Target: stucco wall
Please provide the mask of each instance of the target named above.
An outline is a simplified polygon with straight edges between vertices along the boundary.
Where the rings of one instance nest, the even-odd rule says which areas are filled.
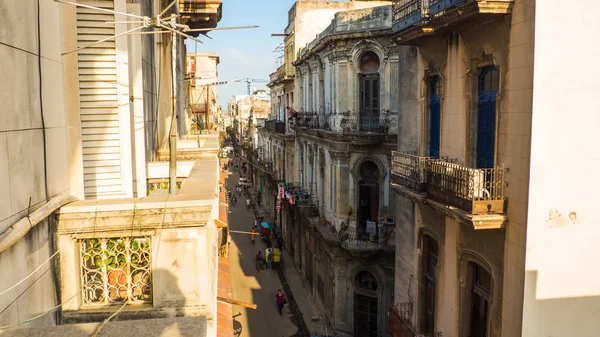
[[[599,3],[588,0],[579,1],[576,8],[560,1],[536,1],[535,8],[535,74],[533,78],[533,106],[530,178],[527,223],[527,246],[523,325],[523,337],[546,336],[560,337],[573,336],[596,336],[598,332],[598,315],[600,308],[600,284],[596,267],[600,238],[600,222],[596,192],[600,187],[600,182],[591,175],[600,164],[600,156],[595,147],[600,141],[597,101],[598,86],[594,83],[598,73],[597,63],[598,45],[590,42],[600,39],[596,15]],[[577,24],[557,23],[556,18],[567,16],[577,17]],[[577,61],[565,65],[565,61],[575,57]]]
[[[31,210],[37,209],[46,199],[64,191],[70,193],[70,172],[72,168],[67,148],[68,144],[67,131],[68,126],[65,99],[63,68],[61,19],[66,13],[61,11],[61,5],[51,1],[40,1],[40,29],[41,53],[38,47],[38,9],[36,1],[9,1],[2,4],[3,9],[0,22],[0,74],[0,100],[2,107],[0,114],[0,186],[2,190],[0,197],[0,233],[4,231],[27,214],[29,203],[31,198]],[[55,293],[52,278],[51,264],[46,264],[18,287],[0,296],[0,308],[7,309],[0,316],[0,326],[12,324],[31,318],[55,306]],[[43,221],[13,246],[0,254],[0,292],[16,284],[44,262],[50,255],[49,230],[47,221]],[[21,327],[54,325],[54,314],[48,314]],[[42,126],[42,107],[45,125],[46,163],[44,157],[44,137]],[[42,77],[41,92],[39,73],[40,69]]]

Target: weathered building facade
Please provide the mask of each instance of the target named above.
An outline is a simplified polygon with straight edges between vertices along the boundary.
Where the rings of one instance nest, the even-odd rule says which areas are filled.
[[[398,0],[394,2],[394,42],[411,46],[399,50],[400,80],[397,84],[400,103],[398,150],[392,158],[392,186],[395,200],[397,231],[395,308],[390,312],[397,336],[441,333],[445,336],[520,336],[521,330],[530,151],[532,98],[534,1],[429,1]]]
[[[396,145],[398,105],[390,86],[398,81],[397,51],[389,36],[392,16],[391,5],[337,12],[330,25],[305,48],[301,49],[295,62],[296,108],[290,117],[290,124],[295,131],[294,171],[286,170],[291,175],[282,186],[284,210],[283,227],[284,239],[297,267],[300,271],[326,318],[339,336],[373,336],[387,333],[387,307],[392,303],[394,256],[394,228],[390,205],[389,175],[391,154]]]
[[[202,186],[207,193],[181,195],[171,208],[196,206],[197,218],[178,221],[171,229],[157,236],[158,223],[148,232],[121,231],[123,222],[115,217],[84,235],[90,214],[77,218],[102,203],[104,214],[125,214],[129,205],[145,204],[146,213],[138,218],[140,225],[159,212],[167,213],[167,195],[148,197],[147,172],[155,168],[152,164],[165,144],[173,114],[172,97],[184,98],[181,92],[171,93],[171,81],[157,79],[171,77],[171,42],[168,35],[126,34],[127,24],[106,24],[112,21],[125,22],[129,15],[154,18],[161,11],[178,13],[178,23],[189,23],[192,28],[215,27],[220,17],[221,1],[182,1],[166,10],[171,1],[146,1],[104,0],[100,1],[78,1],[79,6],[48,1],[13,2],[11,10],[0,13],[2,70],[7,75],[0,98],[5,102],[5,110],[0,115],[0,146],[9,152],[0,151],[0,183],[8,192],[0,202],[0,306],[0,330],[41,327],[37,332],[15,332],[14,335],[47,332],[52,325],[76,322],[97,322],[109,317],[123,304],[129,304],[125,311],[136,311],[133,318],[147,318],[143,312],[151,307],[172,309],[153,317],[176,316],[174,309],[187,300],[190,305],[204,306],[197,314],[216,318],[216,280],[217,230],[213,219],[218,218],[218,164],[216,158],[218,139],[210,151],[213,158],[203,168],[211,177],[200,177],[212,183]],[[148,279],[160,274],[158,249],[149,248],[148,242],[173,244],[174,237],[190,239],[185,250],[201,251],[210,258],[201,266],[205,275],[195,275],[198,287],[211,288],[206,297],[190,300],[168,289],[161,295],[155,293],[149,296]],[[176,78],[183,79],[183,39],[178,39],[180,49],[176,50]],[[74,218],[61,222],[54,215],[61,207]],[[215,335],[216,325],[203,319],[201,330]],[[86,301],[93,297],[97,301],[94,312],[86,311]],[[166,283],[185,283],[186,278],[173,272],[174,277]],[[76,230],[61,237],[56,231],[72,225]],[[85,247],[95,249],[95,255],[86,257]],[[97,242],[102,249],[112,245],[110,254],[98,250]],[[197,256],[190,260],[177,262],[184,265],[199,260]],[[19,24],[24,18],[31,24],[25,29]],[[162,262],[175,268],[170,257]],[[87,276],[84,271],[86,266],[95,270]],[[136,308],[136,298],[146,305]],[[177,111],[183,112],[183,105],[179,101]],[[69,320],[69,312],[80,319]],[[189,183],[187,190],[199,191]],[[130,215],[137,214],[133,205]]]
[[[187,99],[185,113],[186,111],[186,122],[187,130],[191,130],[191,133],[197,133],[203,130],[212,130],[214,126],[219,124],[218,113],[219,109],[218,98],[218,67],[220,60],[218,55],[214,52],[197,52],[195,53],[187,53],[187,64],[186,81]]]

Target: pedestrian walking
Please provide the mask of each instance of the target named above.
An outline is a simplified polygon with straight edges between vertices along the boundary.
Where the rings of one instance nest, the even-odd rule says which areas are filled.
[[[273,253],[271,249],[268,249],[267,254],[267,259],[266,257],[267,263],[267,270],[272,271]]]
[[[287,299],[285,293],[280,289],[278,289],[277,293],[274,300],[277,305],[280,316],[282,316],[282,312],[285,304],[287,303]]]

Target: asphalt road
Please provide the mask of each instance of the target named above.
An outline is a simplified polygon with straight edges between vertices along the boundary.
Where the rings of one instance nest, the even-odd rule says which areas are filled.
[[[287,304],[281,317],[278,312],[274,301],[277,290],[284,289],[276,271],[263,271],[257,272],[255,268],[255,255],[261,249],[264,253],[265,246],[257,236],[256,241],[253,245],[248,234],[231,233],[230,268],[232,287],[232,299],[257,304],[256,310],[233,305],[233,314],[242,313],[234,319],[234,329],[241,326],[242,330],[240,337],[290,337],[296,334],[297,328],[292,322],[293,316]],[[254,221],[252,210],[247,210],[244,196],[237,196],[237,204],[230,207],[228,222],[230,230],[249,231]],[[232,173],[227,180],[227,188],[233,192],[239,177],[238,173]]]

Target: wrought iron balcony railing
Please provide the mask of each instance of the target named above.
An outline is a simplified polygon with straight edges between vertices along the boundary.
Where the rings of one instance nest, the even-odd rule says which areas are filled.
[[[506,179],[507,168],[495,168],[479,169],[467,167],[453,163],[446,159],[440,159],[428,157],[420,157],[408,153],[392,152],[392,181],[418,193],[427,193],[427,197],[439,200],[449,205],[458,207],[473,214],[504,214]]]
[[[386,114],[362,114],[358,113],[350,114],[337,114],[335,115],[322,113],[304,112],[300,112],[291,119],[290,125],[296,128],[306,128],[318,130],[323,130],[346,133],[387,133],[390,128],[391,122]]]
[[[285,131],[286,127],[285,122],[281,121],[273,120],[268,120],[270,121],[265,121],[265,128],[270,131],[275,133],[284,134],[285,134],[286,130]]]
[[[492,14],[506,14],[510,13],[514,0],[393,0],[393,26],[392,30],[397,33],[414,26],[418,26],[425,23],[431,24],[433,20],[442,15],[450,10],[456,9],[465,5],[473,5],[470,9],[474,9],[473,13]],[[443,20],[442,24],[449,24]]]
[[[434,194],[447,200],[450,204],[475,214],[504,213],[504,207],[506,183],[505,178],[506,168],[495,168],[479,169],[471,168],[439,160],[431,160],[428,166],[428,194],[433,188],[437,193]],[[455,197],[446,199],[445,195],[449,195]]]
[[[340,122],[340,126],[343,132],[347,133],[356,132],[366,132],[385,133],[389,130],[390,122],[386,115],[380,114],[364,114],[361,113],[357,114],[353,114],[348,116],[344,116]]]
[[[425,0],[395,0],[393,4],[393,31],[400,31],[406,28],[419,23],[422,19],[422,5]]]
[[[389,313],[389,325],[391,334],[398,337],[442,337],[442,332],[424,333],[417,332],[413,327],[412,321],[413,309],[413,305],[410,301],[409,302],[401,303],[390,306]]]
[[[394,182],[420,193],[426,192],[427,174],[427,170],[429,162],[432,158],[430,157],[421,157],[411,154],[394,151],[392,153],[392,167],[391,171],[392,175],[392,179]]]
[[[383,228],[378,227],[377,226],[374,231],[369,232],[364,229],[358,229],[354,228],[342,229],[338,234],[340,240],[344,242],[349,246],[363,247],[376,246],[380,246],[386,244],[387,236]]]

